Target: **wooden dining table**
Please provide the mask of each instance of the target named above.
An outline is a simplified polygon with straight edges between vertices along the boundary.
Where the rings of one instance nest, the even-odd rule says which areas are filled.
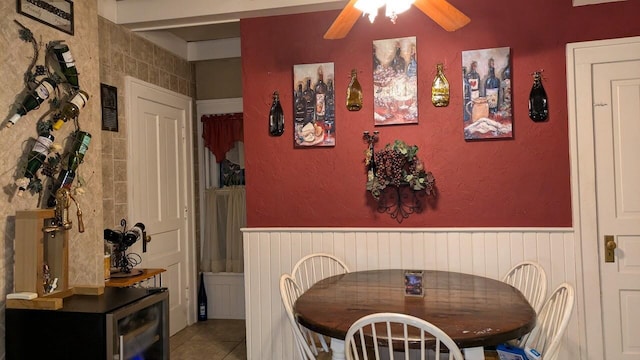
[[[465,353],[465,359],[484,359],[483,347],[496,345],[525,335],[535,327],[536,313],[521,292],[504,282],[480,276],[446,271],[424,270],[422,280],[423,296],[405,296],[404,270],[390,270],[376,270],[352,272],[334,276],[319,281],[300,296],[295,303],[294,312],[299,323],[312,331],[331,337],[332,359],[337,360],[345,359],[344,340],[350,325],[363,316],[380,312],[391,312],[407,314],[429,321],[447,333]]]

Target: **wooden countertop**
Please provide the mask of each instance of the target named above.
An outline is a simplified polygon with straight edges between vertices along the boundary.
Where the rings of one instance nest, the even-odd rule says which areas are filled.
[[[135,268],[131,270],[140,270],[143,272],[138,275],[127,277],[113,277],[105,281],[105,287],[128,287],[132,286],[137,283],[154,277],[166,271],[165,269],[135,269]]]

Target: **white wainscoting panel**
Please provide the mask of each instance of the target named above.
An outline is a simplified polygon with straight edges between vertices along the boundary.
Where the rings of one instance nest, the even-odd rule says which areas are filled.
[[[573,229],[568,228],[446,229],[297,228],[293,229],[273,228],[243,229],[245,264],[245,290],[248,360],[275,359],[295,359],[293,339],[290,327],[286,320],[279,293],[279,278],[284,273],[290,273],[295,262],[305,255],[317,252],[331,253],[343,259],[352,271],[395,268],[406,269],[432,269],[466,273],[501,279],[512,266],[523,260],[533,260],[541,264],[547,273],[549,293],[562,282],[568,282],[576,287],[576,249]],[[581,359],[581,350],[578,314],[581,310],[577,301],[558,359]]]
[[[245,312],[244,273],[204,273],[204,279],[207,295],[207,314],[209,319],[245,319]]]

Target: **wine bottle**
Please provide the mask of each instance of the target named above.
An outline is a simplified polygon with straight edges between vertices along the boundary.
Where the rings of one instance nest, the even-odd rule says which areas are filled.
[[[465,108],[467,104],[471,101],[471,90],[469,82],[467,76],[467,70],[466,66],[463,66],[462,69],[463,74],[462,78],[463,82],[463,117],[464,121],[468,121],[470,119],[470,115],[469,112],[467,112]]]
[[[206,289],[205,287],[203,274],[201,271],[200,276],[200,283],[198,292],[197,296],[198,306],[198,321],[206,321],[208,316],[207,315],[207,300]]]
[[[500,93],[500,102],[499,106],[500,110],[505,111],[511,114],[511,73],[509,57],[507,59],[507,63],[505,67],[502,71],[501,81],[500,88],[501,86]]]
[[[401,74],[399,73],[404,73],[406,69],[406,62],[404,58],[402,57],[401,53],[401,49],[400,45],[396,45],[396,49],[394,58],[391,61],[390,66],[396,73]]]
[[[89,95],[85,92],[80,89],[75,96],[71,98],[69,102],[65,103],[60,112],[54,115],[54,120],[53,129],[58,130],[69,120],[77,118],[81,109],[86,105]]]
[[[326,112],[325,121],[333,123],[335,120],[335,97],[334,90],[333,79],[329,79],[327,83],[327,87],[326,108]]]
[[[311,122],[315,122],[315,94],[311,86],[311,79],[307,78],[305,90],[303,92],[303,96],[305,100],[305,116],[304,125]]]
[[[477,71],[477,62],[472,60],[469,73],[467,75],[467,79],[469,83],[470,87],[470,97],[472,101],[480,97],[480,77]]]
[[[284,132],[284,114],[280,103],[278,91],[273,92],[273,100],[272,105],[270,109],[269,116],[269,134],[272,136],[281,136]]]
[[[548,116],[548,101],[546,93],[541,81],[541,73],[537,71],[533,74],[534,78],[534,82],[530,93],[528,107],[529,105],[529,117],[535,122],[541,122],[547,120]]]
[[[357,78],[357,73],[356,69],[351,69],[351,79],[349,85],[347,89],[347,102],[346,106],[349,111],[358,111],[362,109],[363,103],[363,98],[362,89],[360,84]]]
[[[73,146],[72,150],[71,150],[68,162],[68,167],[66,168],[76,171],[79,164],[83,162],[83,159],[88,149],[91,138],[91,134],[87,132],[83,131],[78,131],[75,135]]]
[[[30,181],[35,177],[37,172],[45,161],[49,153],[49,150],[54,140],[54,136],[49,133],[38,136],[36,141],[31,151],[28,156],[28,160],[24,175],[24,177]],[[19,186],[17,195],[22,196],[27,187],[23,186]]]
[[[489,108],[489,113],[495,114],[498,110],[498,97],[499,93],[500,83],[499,79],[495,76],[494,59],[490,58],[488,62],[488,70],[489,74],[487,79],[485,81],[485,94]]]
[[[415,46],[412,46],[409,63],[407,66],[407,76],[412,77],[416,77],[417,75],[417,68],[416,51]]]
[[[67,81],[74,89],[78,89],[79,85],[78,74],[74,59],[67,45],[62,43],[58,43],[52,46],[52,50],[60,66],[60,68]]]
[[[373,67],[374,73],[378,68],[378,67],[382,66],[381,62],[377,56],[376,47],[374,44],[373,49]]]
[[[299,83],[297,91],[295,93],[295,118],[294,120],[296,125],[301,125],[304,123],[305,113],[305,101],[303,96],[302,83]]]
[[[443,66],[441,63],[436,65],[437,73],[433,81],[432,86],[432,102],[434,106],[439,107],[445,107],[449,105],[450,95],[449,83],[444,74],[443,70]]]
[[[320,123],[324,122],[326,114],[326,99],[327,87],[323,80],[323,70],[320,65],[317,72],[318,76],[318,80],[315,87],[315,120]]]
[[[89,144],[91,140],[91,134],[84,131],[77,131],[75,134],[72,147],[70,151],[67,166],[67,168],[61,171],[56,182],[54,184],[47,202],[47,207],[54,207],[56,204],[55,194],[58,189],[63,188],[71,190],[71,187],[76,175],[76,171],[78,167],[83,161],[85,155],[88,149]]]
[[[29,91],[17,111],[9,120],[6,125],[6,127],[11,127],[23,116],[32,110],[38,108],[41,103],[48,99],[57,87],[57,85],[51,78],[43,78],[33,91]]]

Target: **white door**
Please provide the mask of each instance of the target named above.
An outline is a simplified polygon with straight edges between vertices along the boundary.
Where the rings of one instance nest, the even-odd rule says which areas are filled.
[[[194,242],[192,231],[192,148],[186,134],[191,134],[191,99],[132,78],[127,78],[129,107],[128,126],[129,136],[128,169],[130,223],[141,222],[145,224],[147,235],[151,236],[146,253],[142,253],[142,244],[137,244],[135,249],[142,257],[142,268],[162,268],[167,270],[161,276],[163,286],[169,288],[170,328],[171,335],[184,328],[190,321],[191,305],[188,300],[194,298],[192,294],[194,288],[188,279],[194,278],[189,265]]]
[[[568,48],[568,71],[570,128],[572,135],[573,164],[574,200],[574,215],[582,245],[582,267],[584,283],[584,311],[587,331],[585,345],[590,359],[621,360],[640,360],[640,162],[638,158],[640,154],[640,37],[570,44]],[[605,236],[611,236],[617,247],[614,251],[614,262],[606,262]]]
[[[593,69],[594,117],[598,226],[598,236],[601,245],[600,260],[605,348],[606,359],[628,360],[640,358],[640,153],[640,54],[636,53],[638,59],[594,64]],[[612,235],[617,247],[614,251],[613,262],[605,262],[604,240],[606,235]]]

